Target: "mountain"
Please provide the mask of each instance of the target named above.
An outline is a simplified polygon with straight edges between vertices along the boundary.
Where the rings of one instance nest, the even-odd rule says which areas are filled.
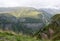
[[[37,38],[41,38],[42,35],[45,36],[45,38],[43,37],[45,40],[47,36],[47,39],[52,39],[53,41],[58,40],[60,39],[60,14],[56,14],[56,15],[54,15],[53,17],[51,17],[51,22],[41,30],[41,29],[34,34],[34,36],[38,36]],[[42,33],[44,33],[42,34]],[[51,35],[53,35],[51,36]],[[46,36],[45,35],[46,35]],[[54,37],[54,38],[53,38]]]
[[[34,40],[35,41],[35,39],[32,38],[33,38],[28,36],[29,34],[30,36],[34,36],[34,33],[37,38],[42,39],[43,38],[43,41],[44,39],[49,39],[47,41],[50,41],[50,38],[51,38],[51,40],[55,41],[55,40],[59,40],[60,39],[60,14],[56,14],[56,15],[54,14],[53,16],[52,13],[59,12],[59,10],[55,11],[56,9],[50,10],[49,8],[47,11],[46,9],[40,9],[39,10],[34,8],[30,8],[29,7],[27,8],[27,7],[20,7],[20,8],[15,8],[15,9],[14,8],[8,8],[8,9],[6,8],[4,9],[3,7],[2,10],[0,10],[0,39],[1,41],[25,41],[26,40],[26,41],[29,41],[30,40],[30,41],[33,41]],[[50,34],[52,35],[50,32],[52,32],[53,31],[54,34],[53,34],[53,36],[50,37]],[[36,40],[36,41],[40,41],[40,40]],[[37,33],[35,34],[36,31]],[[23,34],[22,36],[21,34]],[[25,34],[27,34],[25,35]],[[41,36],[43,36],[41,37]],[[44,37],[44,36],[46,36]],[[38,31],[38,32],[37,31]],[[15,32],[15,33],[14,32]],[[26,35],[27,35],[27,36]],[[34,37],[35,38],[35,37]]]
[[[56,34],[59,30],[60,32],[60,14],[58,14],[54,15],[51,19],[52,21],[51,22],[47,27],[47,28],[51,28],[55,31],[57,31]]]
[[[0,16],[1,16],[0,20],[1,24],[0,22],[0,28],[4,30],[11,30],[18,33],[21,32],[26,33],[30,33],[31,34],[39,29],[43,28],[45,25],[49,24],[49,21],[51,17],[51,15],[45,12],[40,11],[37,9],[29,7],[16,7],[14,8],[1,8],[0,12]]]
[[[41,14],[44,16],[43,20],[46,21],[46,23],[50,24],[48,22],[52,20],[50,20],[51,18],[52,17],[57,14],[60,14],[60,9],[48,8],[40,8],[39,11],[40,11],[44,14]],[[47,20],[48,20],[49,21],[47,21]]]
[[[9,12],[14,11],[20,8],[18,7],[0,7],[0,12]]]
[[[43,22],[47,23],[48,25],[50,21],[50,19],[53,15],[50,12],[46,11],[47,10],[46,8],[42,8],[38,10],[41,11],[43,13],[41,14],[44,17],[42,18],[43,19]],[[46,9],[46,10],[45,9]]]
[[[4,14],[0,14],[0,23],[16,23],[17,21],[16,17],[13,16],[7,13],[2,13]]]
[[[19,21],[21,18],[22,20],[26,20],[24,18],[34,18],[34,19],[39,19],[46,23],[49,22],[50,19],[52,15],[48,13],[42,9],[39,10],[31,7],[21,7],[19,8],[19,7],[15,7],[15,8],[1,8],[2,9],[2,12],[0,12],[1,15],[2,13],[6,13],[16,17],[16,18],[19,18]],[[1,10],[0,11],[1,11]]]
[[[43,11],[50,14],[54,15],[58,13],[60,13],[60,9],[48,8],[40,8],[40,11]]]
[[[47,26],[46,25],[45,31],[46,29],[46,33],[48,33],[48,30],[49,28],[53,30],[54,32],[54,36],[57,36],[53,38],[56,40],[59,40],[60,38],[59,39],[60,35],[60,14],[57,14],[55,15],[50,19],[52,19],[51,23]]]

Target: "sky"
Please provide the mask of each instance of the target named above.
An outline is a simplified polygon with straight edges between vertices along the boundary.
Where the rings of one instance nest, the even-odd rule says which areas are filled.
[[[0,0],[0,7],[28,7],[41,8],[58,8],[56,9],[60,8],[60,0]]]

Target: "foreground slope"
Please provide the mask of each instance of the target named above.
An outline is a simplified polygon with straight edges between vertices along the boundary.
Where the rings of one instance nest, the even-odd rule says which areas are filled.
[[[40,37],[40,38],[49,39],[54,41],[60,40],[60,14],[57,14],[55,15],[51,18],[52,21],[51,22],[50,24],[44,27],[43,30],[39,30],[37,33],[34,34],[38,36],[38,38]],[[45,36],[45,37],[41,37],[41,36]],[[46,35],[46,36],[45,35]]]
[[[39,41],[37,40],[32,37],[20,34],[18,34],[10,32],[11,33],[7,32],[0,32],[0,41]]]

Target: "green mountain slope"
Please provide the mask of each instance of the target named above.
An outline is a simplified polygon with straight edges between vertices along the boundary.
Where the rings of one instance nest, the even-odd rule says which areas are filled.
[[[60,14],[57,14],[55,15],[50,19],[52,20],[50,24],[44,27],[43,30],[39,30],[35,35],[38,35],[38,39],[39,38],[39,34],[41,38],[41,33],[43,33],[43,34],[45,37],[45,38],[55,41],[60,39]],[[46,35],[47,36],[45,36],[45,35]],[[44,37],[43,36],[43,38],[44,38]]]
[[[38,18],[38,14],[41,14],[41,12],[39,12],[36,10],[31,9],[27,8],[22,8],[16,11],[10,13],[16,17],[29,17]]]

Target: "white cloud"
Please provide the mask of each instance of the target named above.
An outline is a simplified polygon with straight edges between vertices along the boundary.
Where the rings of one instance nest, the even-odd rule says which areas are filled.
[[[60,8],[59,4],[60,6],[60,0],[0,0],[0,7],[9,7],[22,6],[30,7],[41,8]]]

